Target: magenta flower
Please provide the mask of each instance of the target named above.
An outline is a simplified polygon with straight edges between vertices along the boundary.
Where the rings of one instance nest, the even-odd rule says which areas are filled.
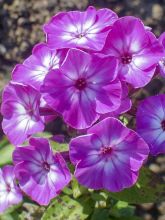
[[[138,172],[141,167],[146,159],[148,155],[149,151],[148,146],[141,137],[137,135],[134,131],[129,129],[123,125],[120,121],[114,118],[107,118],[92,127],[88,130],[87,135],[80,136],[75,138],[71,140],[70,145],[70,158],[73,164],[76,166],[75,175],[79,182],[81,184],[89,188],[96,189],[101,189],[103,188],[113,192],[117,192],[132,186],[137,180],[138,176]]]
[[[66,50],[54,50],[49,48],[46,44],[42,43],[40,43],[33,48],[32,55],[23,62],[23,64],[17,64],[12,73],[12,77],[13,81],[24,83],[32,86],[39,90],[41,86],[46,75],[53,69],[59,68],[59,66],[62,62],[64,59],[66,55]]]
[[[84,129],[91,126],[95,122],[99,119],[100,114],[104,114],[108,112],[111,112],[118,108],[120,104],[121,94],[121,83],[117,80],[113,81],[116,77],[116,67],[117,63],[115,58],[109,57],[102,58],[95,55],[91,55],[87,53],[77,49],[70,49],[65,60],[62,65],[60,69],[52,72],[46,76],[45,81],[42,87],[41,86],[41,91],[45,93],[44,97],[49,106],[59,113],[63,116],[65,122],[69,124],[72,127],[78,129]]]
[[[122,92],[121,101],[120,105],[115,111],[101,115],[100,119],[104,119],[108,117],[117,117],[122,114],[130,110],[132,106],[131,98],[130,100],[128,92],[128,88],[126,84],[127,83],[122,82]]]
[[[114,12],[109,9],[101,9],[97,11],[94,7],[90,6],[85,12],[73,11],[60,13],[53,17],[48,24],[44,25],[44,30],[46,34],[47,40],[48,45],[53,48],[71,48],[75,47],[88,49],[96,51],[100,51],[103,47],[108,33],[113,25],[114,21],[116,21],[118,17]]]
[[[44,130],[44,125],[43,120],[39,113],[40,97],[40,96],[39,92],[32,87],[30,86],[12,82],[10,82],[5,88],[3,94],[3,99],[1,108],[1,112],[3,116],[3,118],[2,127],[4,132],[7,136],[11,142],[12,144],[17,145],[22,144],[29,136],[33,134]]]
[[[159,41],[160,43],[163,47],[164,51],[163,55],[160,60],[159,62],[158,69],[160,73],[164,78],[165,76],[165,32],[162,34],[161,35],[159,38]]]
[[[149,145],[150,149],[150,153],[153,155],[156,155],[161,153],[165,153],[165,94],[160,94],[162,95],[154,96],[150,97],[144,100],[139,104],[137,112],[137,130],[138,132],[144,139]]]
[[[14,167],[9,165],[7,165],[0,169],[0,213],[2,213],[8,208],[13,205],[15,205],[21,202],[22,200],[22,196],[21,192],[16,183],[15,178],[14,171]]]
[[[163,51],[156,38],[152,33],[146,30],[142,22],[138,19],[130,16],[125,17],[121,18],[115,22],[110,33],[107,38],[106,43],[102,52],[109,55],[114,56],[118,59],[119,63],[118,70],[119,77],[120,79],[129,83],[134,87],[137,88],[145,86],[151,79],[154,74],[156,66],[158,62],[162,56]]]
[[[13,159],[15,166],[15,172],[16,176],[19,181],[20,187],[31,199],[35,201],[41,205],[48,205],[51,199],[57,196],[64,187],[70,182],[71,176],[69,171],[63,158],[59,153],[53,154],[51,148],[47,139],[41,138],[31,138],[29,142],[31,146],[21,147],[17,147],[13,154]]]

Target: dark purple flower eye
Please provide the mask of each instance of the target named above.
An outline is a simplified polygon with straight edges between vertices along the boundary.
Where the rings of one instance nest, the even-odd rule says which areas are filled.
[[[79,78],[81,79],[76,80],[75,87],[80,90],[82,90],[86,88],[87,84],[86,79],[84,78]]]

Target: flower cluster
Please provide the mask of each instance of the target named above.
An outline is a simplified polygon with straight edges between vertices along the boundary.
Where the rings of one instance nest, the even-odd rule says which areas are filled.
[[[46,43],[41,43],[35,46],[31,55],[21,64],[16,65],[12,72],[12,79],[3,91],[1,110],[3,117],[2,127],[4,132],[10,141],[15,147],[13,154],[13,166],[5,166],[0,173],[0,211],[4,211],[9,205],[20,203],[23,193],[41,205],[48,205],[51,199],[57,196],[60,192],[71,181],[71,174],[63,157],[59,152],[53,152],[48,139],[33,137],[39,132],[44,131],[45,125],[57,117],[61,117],[65,123],[83,135],[72,138],[69,144],[69,151],[70,161],[75,167],[74,174],[80,184],[93,189],[106,189],[113,192],[117,192],[130,187],[137,182],[139,170],[146,160],[149,154],[154,155],[165,152],[165,94],[148,98],[141,102],[137,110],[137,132],[126,127],[119,119],[120,115],[129,111],[133,107],[129,94],[132,89],[142,88],[151,81],[155,73],[159,71],[161,75],[165,77],[165,34],[162,34],[158,40],[150,29],[144,25],[140,19],[132,16],[127,16],[120,18],[111,9],[103,9],[97,10],[91,6],[84,12],[74,11],[58,13],[43,27],[46,37]]]

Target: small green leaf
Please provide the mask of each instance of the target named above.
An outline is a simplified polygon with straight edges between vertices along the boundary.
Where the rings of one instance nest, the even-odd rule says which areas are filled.
[[[115,205],[111,210],[111,212],[110,212],[112,216],[117,217],[130,217],[134,216],[135,208],[134,206],[130,206],[127,202],[122,201],[118,201]]]
[[[0,149],[0,158],[1,156],[0,162],[0,166],[2,166],[6,164],[10,164],[12,161],[12,155],[14,148],[12,145],[8,145],[4,146],[4,147]]]
[[[109,210],[108,209],[104,209],[98,208],[100,209],[95,209],[93,214],[91,218],[91,220],[110,220],[109,214],[110,214]]]
[[[88,201],[78,200],[74,200],[72,199],[68,196],[62,196],[57,198],[50,204],[50,205],[44,214],[41,220],[80,220],[84,220],[89,216],[92,211],[92,208],[90,208],[90,205]]]
[[[142,203],[159,202],[164,200],[165,193],[165,186],[161,181],[157,175],[152,172],[147,168],[142,168],[140,174],[137,184],[130,188],[117,193],[110,193],[110,197],[111,196],[116,199],[124,201],[131,203],[139,204]]]
[[[79,185],[78,181],[74,178],[73,177],[71,184],[73,192],[73,197],[76,198],[80,197],[83,193],[88,192],[87,188],[84,187]]]
[[[51,146],[54,151],[62,152],[67,151],[68,151],[69,147],[68,149],[68,144],[66,143],[62,144],[52,141],[50,141]]]

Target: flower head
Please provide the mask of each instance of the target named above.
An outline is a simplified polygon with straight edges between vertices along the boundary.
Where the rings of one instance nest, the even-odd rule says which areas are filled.
[[[138,132],[144,139],[149,145],[150,149],[150,153],[153,155],[156,155],[161,153],[165,153],[165,96],[163,93],[162,95],[154,96],[148,98],[141,102],[138,107],[137,114],[137,130]]]
[[[20,190],[16,183],[15,178],[14,171],[14,167],[9,165],[7,165],[0,169],[0,213],[4,212],[6,209],[12,205],[15,205],[21,202],[22,200],[22,195]]]
[[[12,73],[12,77],[13,81],[24,83],[32,86],[39,90],[41,86],[46,75],[53,69],[57,69],[64,59],[66,54],[66,50],[54,50],[49,48],[46,44],[42,43],[40,43],[33,48],[32,55],[29,57],[21,64],[16,65]]]
[[[48,105],[63,116],[65,122],[69,124],[72,127],[79,129],[84,129],[91,126],[95,122],[96,122],[100,115],[109,112],[111,112],[118,108],[120,104],[121,94],[121,83],[116,79],[116,68],[117,64],[116,59],[112,57],[108,57],[102,58],[98,56],[89,54],[80,50],[76,49],[70,49],[65,60],[62,65],[58,71],[53,71],[46,76],[43,86],[41,88],[41,92],[46,93],[44,97]]]
[[[127,128],[118,120],[114,118],[107,118],[92,127],[88,130],[87,135],[80,136],[75,138],[71,140],[70,145],[70,158],[73,164],[76,165],[75,175],[79,182],[83,185],[89,188],[96,189],[101,189],[103,188],[113,192],[121,191],[125,188],[131,187],[137,180],[138,176],[138,172],[141,167],[146,159],[148,155],[149,151],[148,146],[140,136],[139,136],[133,131]]]
[[[19,181],[20,187],[25,193],[35,201],[41,205],[48,205],[51,199],[57,196],[59,193],[70,181],[71,176],[69,171],[63,158],[59,153],[53,154],[51,148],[47,139],[41,138],[31,138],[29,142],[31,145],[24,147],[17,147],[13,154],[13,159],[15,166],[15,172],[16,176]]]
[[[3,118],[2,127],[4,132],[7,136],[11,142],[12,144],[16,145],[21,144],[31,135],[37,132],[43,131],[44,127],[44,123],[42,118],[39,113],[40,99],[40,93],[32,87],[30,86],[12,82],[10,82],[5,88],[3,92],[3,99],[1,107],[1,112],[3,116]]]
[[[75,47],[98,51],[102,49],[104,45],[106,37],[112,26],[114,22],[118,17],[114,12],[109,9],[101,9],[97,11],[93,6],[89,6],[85,12],[73,11],[60,13],[56,15],[51,19],[49,23],[44,26],[44,30],[46,34],[47,38],[47,42],[50,47],[55,48],[71,48]]]
[[[129,83],[134,87],[137,88],[145,86],[151,79],[154,74],[156,66],[161,57],[162,57],[163,51],[161,46],[154,35],[144,27],[143,23],[139,19],[130,16],[126,16],[117,20],[114,24],[111,31],[108,36],[102,53],[108,54],[117,58],[119,62],[118,71],[119,77],[120,79]]]

